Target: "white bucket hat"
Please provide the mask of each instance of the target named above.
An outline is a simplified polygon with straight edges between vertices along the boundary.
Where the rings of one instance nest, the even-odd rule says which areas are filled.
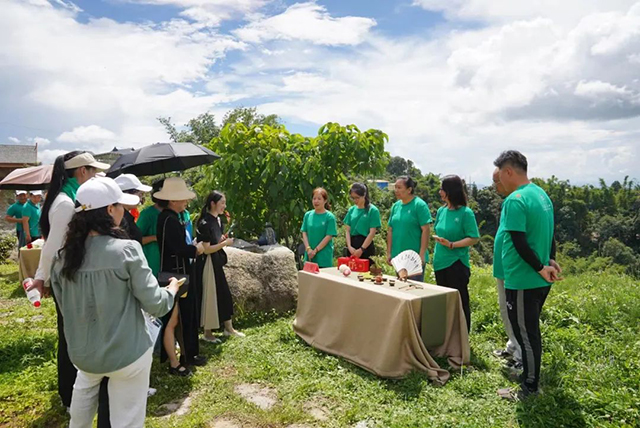
[[[66,161],[64,164],[65,170],[74,169],[85,166],[89,166],[95,168],[99,170],[107,170],[111,167],[109,164],[96,161],[92,154],[87,152],[85,152]]]
[[[163,186],[161,190],[153,194],[153,197],[161,200],[174,201],[188,200],[196,198],[196,194],[190,190],[188,188],[184,180],[179,177],[171,177],[164,180]]]
[[[106,177],[94,177],[80,186],[76,194],[76,199],[80,206],[75,210],[76,212],[87,211],[105,207],[117,203],[125,205],[136,205],[140,202],[140,198],[135,195],[123,193],[120,188],[113,179]]]
[[[123,174],[114,179],[119,186],[122,191],[135,190],[144,192],[148,192],[152,190],[152,187],[147,185],[142,184],[136,176],[132,174]]]

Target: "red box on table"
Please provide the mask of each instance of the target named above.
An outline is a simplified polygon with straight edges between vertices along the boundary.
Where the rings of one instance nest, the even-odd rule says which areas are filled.
[[[353,272],[369,272],[369,259],[361,259],[351,256],[353,257],[342,257],[338,258],[338,267],[343,264],[347,265]]]

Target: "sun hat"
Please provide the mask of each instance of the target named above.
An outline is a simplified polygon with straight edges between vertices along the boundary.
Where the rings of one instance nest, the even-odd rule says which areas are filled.
[[[151,191],[152,187],[147,185],[142,184],[136,176],[132,174],[123,174],[114,179],[119,186],[122,191],[135,190],[145,192]]]
[[[125,205],[137,205],[140,200],[139,196],[123,193],[120,188],[113,179],[106,177],[94,177],[82,184],[79,188],[76,194],[76,199],[80,206],[75,210],[76,212],[87,211],[105,207],[117,203]]]
[[[43,193],[42,190],[33,190],[29,192],[31,195],[42,196]]]
[[[92,154],[87,152],[84,152],[66,161],[64,164],[65,169],[75,169],[80,167],[87,166],[95,168],[101,170],[106,170],[110,168],[109,164],[96,161]]]
[[[22,194],[28,194],[28,191],[24,190],[16,190],[16,193],[15,191],[16,196],[18,196]]]
[[[156,199],[171,201],[170,200],[178,201],[183,200],[189,200],[195,198],[196,194],[190,190],[188,188],[184,180],[179,177],[171,177],[165,179],[162,187],[160,191],[153,194]]]

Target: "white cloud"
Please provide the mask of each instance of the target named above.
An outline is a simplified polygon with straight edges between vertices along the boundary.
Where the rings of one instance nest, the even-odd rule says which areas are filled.
[[[15,137],[11,136],[7,138],[9,139],[8,140],[13,143],[15,144],[19,144],[21,141],[21,140]]]
[[[39,152],[39,155],[38,153],[39,161],[43,164],[53,164],[55,160],[58,156],[66,154],[69,151],[57,149],[49,150],[50,149]]]
[[[40,147],[43,147],[48,145],[52,142],[48,139],[43,137],[35,137],[30,141],[32,142]]]
[[[112,141],[116,139],[116,134],[109,130],[103,128],[97,125],[91,125],[87,126],[80,126],[75,128],[71,131],[66,131],[56,138],[58,142],[71,143],[75,144],[82,143],[90,143],[106,141]]]
[[[129,0],[130,2],[157,5],[167,5],[176,6],[184,9],[179,15],[190,19],[206,27],[218,27],[222,21],[252,13],[267,4],[271,0],[235,0],[231,1],[227,0]]]
[[[337,18],[332,17],[324,6],[319,5],[314,2],[295,3],[281,14],[256,20],[244,27],[233,31],[240,39],[247,42],[256,43],[272,40],[301,40],[322,45],[357,45],[363,42],[372,27],[376,25],[376,20],[368,18],[350,16]]]

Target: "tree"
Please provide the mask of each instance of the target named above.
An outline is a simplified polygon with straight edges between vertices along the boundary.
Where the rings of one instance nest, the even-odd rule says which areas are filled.
[[[159,117],[158,120],[164,127],[173,142],[190,142],[202,145],[209,143],[211,139],[219,135],[220,128],[215,121],[215,116],[208,112],[198,116],[197,118],[192,119],[185,125],[185,129],[178,131],[175,125],[171,123],[171,117]]]
[[[399,156],[395,156],[390,159],[386,169],[387,173],[394,179],[400,176],[407,175],[407,161],[403,158]]]
[[[227,204],[233,220],[245,236],[259,234],[267,221],[271,223],[279,236],[290,248],[299,241],[301,224],[305,212],[309,209],[312,190],[317,187],[323,187],[329,192],[331,200],[346,203],[350,183],[346,174],[351,171],[356,172],[361,176],[373,178],[383,172],[389,156],[383,149],[389,137],[381,131],[372,129],[363,132],[353,125],[342,126],[336,123],[328,123],[320,128],[317,137],[310,138],[297,134],[290,134],[283,125],[257,125],[247,126],[241,122],[227,124],[208,146],[223,157],[212,165],[205,168],[204,178],[196,186],[203,192],[217,187],[227,193]]]
[[[257,109],[254,107],[249,108],[245,107],[237,107],[226,113],[222,122],[222,127],[232,123],[241,123],[248,127],[255,125],[263,125],[276,126],[280,124],[280,119],[276,114],[265,115],[257,113]]]

